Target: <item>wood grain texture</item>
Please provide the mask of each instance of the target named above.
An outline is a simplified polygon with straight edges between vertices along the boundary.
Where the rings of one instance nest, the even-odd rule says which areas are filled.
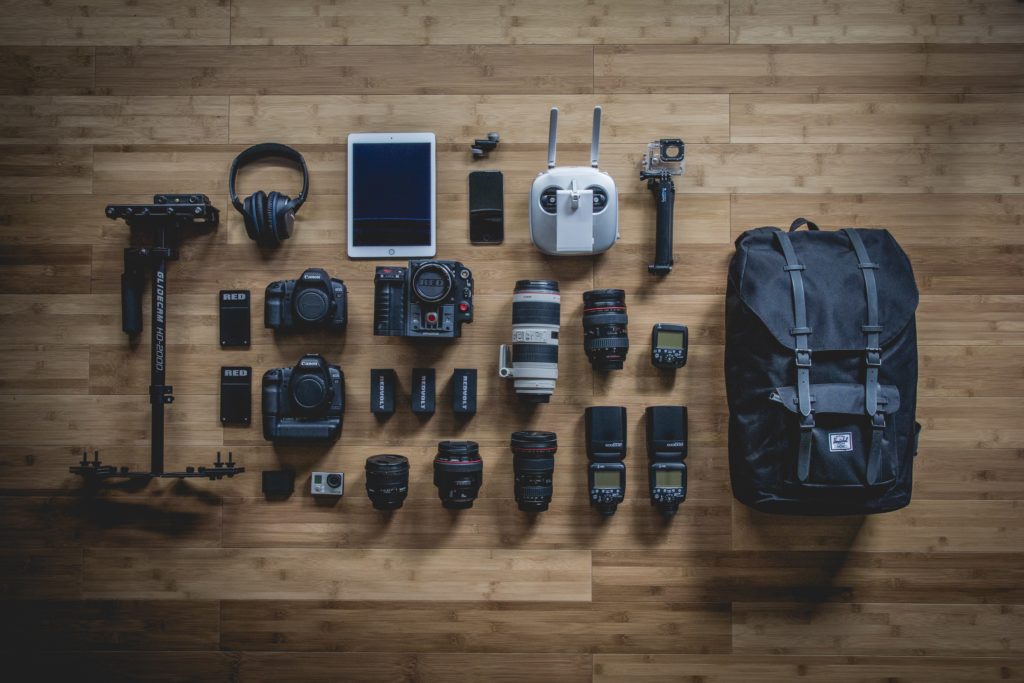
[[[513,3],[482,3],[469,0],[407,4],[398,0],[386,0],[369,5],[333,0],[302,0],[285,4],[264,0],[236,0],[232,3],[231,42],[236,45],[255,44],[292,45],[387,45],[492,44],[715,43],[729,43],[729,3],[721,0],[634,0],[627,4],[606,0],[569,0],[554,4],[540,0],[518,0]]]
[[[1024,5],[1010,0],[564,0],[377,0],[181,0],[0,0],[0,503],[0,651],[7,671],[31,670],[39,680],[166,681],[702,681],[707,683],[804,680],[846,683],[1024,681],[1021,611],[1024,600],[1024,236]],[[797,518],[758,514],[733,501],[729,482],[723,299],[734,240],[751,227],[788,224],[801,215],[829,229],[851,226],[887,228],[909,254],[920,292],[918,418],[924,426],[910,507],[873,517]],[[431,130],[437,134],[439,257],[464,260],[476,279],[475,319],[456,344],[419,344],[371,335],[373,263],[345,257],[346,135],[367,131]],[[148,334],[132,345],[120,330],[120,275],[130,230],[102,214],[107,203],[142,203],[164,192],[205,192],[222,212],[219,230],[186,239],[168,274],[168,378],[178,400],[168,408],[166,467],[179,470],[229,452],[248,472],[232,479],[91,488],[66,471],[85,450],[136,469],[148,466]],[[559,162],[588,162],[592,106],[603,106],[601,165],[618,183],[621,240],[594,259],[543,257],[531,245],[526,197],[546,158],[548,109],[560,107]],[[339,443],[275,446],[262,439],[258,377],[311,351],[321,352],[346,372],[347,415]],[[251,242],[227,197],[227,166],[248,145],[269,140],[294,145],[310,164],[311,192],[291,239],[274,251]],[[529,411],[496,372],[497,346],[509,340],[512,287],[521,278],[557,279],[563,292],[560,375],[551,403]],[[274,334],[260,323],[263,288],[322,266],[350,289],[346,333]],[[689,406],[689,496],[672,522],[663,522],[648,502],[643,409],[655,403]],[[612,519],[602,520],[587,504],[582,410],[596,404],[628,408],[627,498]],[[650,277],[656,207],[637,170],[647,142],[668,135],[686,140],[686,174],[677,179],[672,275]],[[626,288],[632,346],[622,373],[594,374],[582,351],[582,292],[597,287]],[[532,518],[516,510],[509,432],[521,429],[556,430],[559,443],[550,510]],[[439,439],[475,438],[486,462],[480,497],[471,510],[453,514],[439,505],[431,465]],[[466,175],[479,169],[504,172],[506,241],[498,248],[468,243]],[[389,515],[372,510],[365,496],[364,459],[385,451],[410,457],[410,492],[402,509]],[[251,365],[256,376],[251,427],[221,427],[217,378],[222,365]],[[233,287],[253,291],[252,348],[220,350],[216,291]],[[691,342],[688,366],[669,375],[650,366],[648,329],[656,322],[685,322]],[[241,172],[238,190],[297,193],[300,180],[289,165],[264,160]],[[367,411],[371,367],[396,368],[399,411],[380,421]],[[407,410],[412,366],[437,369],[438,413],[421,421]],[[454,367],[479,369],[479,413],[457,421],[448,408]],[[345,471],[346,495],[331,506],[309,492],[312,471]],[[294,469],[297,489],[286,501],[264,499],[260,472]],[[487,159],[473,160],[467,146],[491,130],[502,142]]]
[[[731,0],[729,23],[732,43],[780,43],[784,44],[833,43],[1019,43],[1024,41],[1024,14],[1019,3],[1001,1],[947,0],[872,0],[865,2],[849,3],[836,0]]]

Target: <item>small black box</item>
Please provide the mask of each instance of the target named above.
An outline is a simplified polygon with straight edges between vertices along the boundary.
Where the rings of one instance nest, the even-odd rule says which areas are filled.
[[[627,415],[625,407],[617,406],[594,406],[585,408],[585,430],[586,448],[589,459],[596,462],[615,462],[620,461],[626,456],[627,434]]]
[[[386,369],[371,369],[370,411],[375,414],[384,415],[392,415],[395,411],[395,395],[397,379],[394,369]]]
[[[477,369],[456,368],[453,372],[452,381],[452,411],[458,415],[472,415],[476,413],[477,395]]]
[[[226,424],[251,424],[251,414],[252,372],[251,367],[232,366],[221,368],[221,388],[220,405],[221,423]]]
[[[415,414],[432,415],[435,411],[435,395],[436,389],[435,370],[431,368],[413,368],[412,375],[411,400],[411,409]]]
[[[250,290],[221,290],[219,294],[220,320],[220,346],[225,347],[246,347],[250,346],[251,331]]]
[[[688,423],[687,408],[683,406],[661,405],[647,407],[645,413],[647,448],[650,459],[668,458],[681,460],[686,458],[688,445],[687,441]]]
[[[262,472],[262,491],[267,498],[282,498],[290,496],[294,490],[295,471],[291,470],[267,470]]]

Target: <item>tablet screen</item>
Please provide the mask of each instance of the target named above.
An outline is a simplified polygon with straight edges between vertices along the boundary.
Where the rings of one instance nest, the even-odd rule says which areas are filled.
[[[388,143],[353,143],[352,148],[351,170],[352,174],[352,242],[355,247],[427,246],[431,245],[431,218],[432,200],[431,173],[431,144],[427,142],[392,142]]]

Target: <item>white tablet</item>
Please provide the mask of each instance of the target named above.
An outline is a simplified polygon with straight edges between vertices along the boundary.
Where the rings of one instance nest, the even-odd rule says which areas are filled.
[[[436,139],[434,133],[351,133],[348,137],[348,256],[355,258],[433,257],[436,253]]]

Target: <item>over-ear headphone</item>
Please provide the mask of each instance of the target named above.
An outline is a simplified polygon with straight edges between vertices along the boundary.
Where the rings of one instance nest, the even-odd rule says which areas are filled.
[[[232,162],[229,174],[229,191],[231,202],[243,217],[247,235],[261,246],[268,247],[277,246],[292,235],[295,214],[307,198],[309,179],[307,166],[301,154],[292,148],[278,143],[263,143],[252,146],[240,153]],[[279,157],[293,161],[300,166],[303,176],[303,186],[299,195],[293,199],[284,194],[273,191],[267,194],[260,190],[245,198],[244,202],[239,200],[235,190],[236,177],[240,168],[252,162],[269,157]]]

